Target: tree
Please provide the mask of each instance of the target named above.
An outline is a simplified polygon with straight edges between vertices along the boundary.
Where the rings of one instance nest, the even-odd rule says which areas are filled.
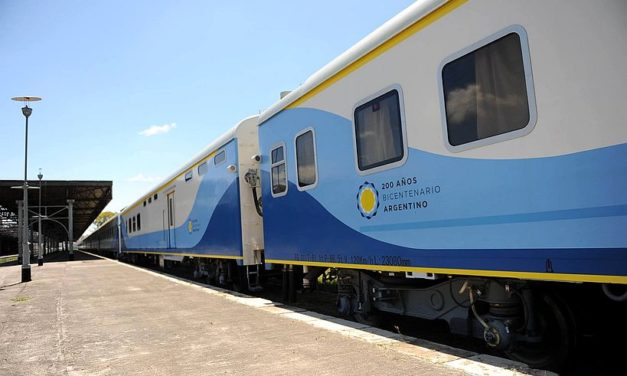
[[[108,220],[112,217],[116,215],[116,213],[108,211],[105,211],[100,213],[96,219],[94,220],[94,224],[97,228],[101,226]]]

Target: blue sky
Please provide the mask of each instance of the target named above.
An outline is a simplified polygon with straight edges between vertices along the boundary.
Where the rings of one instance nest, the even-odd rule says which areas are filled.
[[[67,0],[49,1],[22,0],[18,1],[0,0],[0,179],[22,179],[24,162],[24,118],[21,113],[21,104],[10,100],[14,96],[33,95],[43,97],[43,101],[32,104],[33,114],[29,121],[29,179],[35,179],[40,167],[46,180],[113,180],[113,200],[107,209],[117,212],[167,176],[244,117],[258,113],[275,102],[281,91],[294,89],[311,74],[413,2],[408,0],[284,1],[210,1],[112,0],[90,1]]]

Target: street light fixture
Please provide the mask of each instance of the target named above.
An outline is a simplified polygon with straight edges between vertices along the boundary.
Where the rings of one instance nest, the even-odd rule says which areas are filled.
[[[13,97],[12,100],[26,103],[24,107],[22,107],[22,112],[25,117],[25,154],[24,171],[23,200],[23,239],[26,241],[23,241],[22,266],[22,283],[31,281],[30,256],[30,252],[28,242],[28,192],[27,169],[28,134],[28,121],[29,117],[32,113],[32,109],[28,106],[28,102],[40,101],[41,97],[31,96],[25,96],[23,97]]]
[[[41,201],[42,181],[43,175],[40,167],[39,172],[37,176],[39,180],[39,191],[38,214],[38,266],[43,266],[43,260],[42,237],[42,224]]]

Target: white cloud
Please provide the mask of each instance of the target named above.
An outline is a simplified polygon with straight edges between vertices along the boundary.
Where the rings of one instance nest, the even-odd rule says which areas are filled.
[[[446,106],[449,121],[454,124],[461,124],[470,117],[479,117],[484,125],[499,123],[500,113],[507,114],[520,114],[520,109],[526,107],[525,98],[518,93],[510,91],[498,96],[493,92],[483,89],[478,84],[470,84],[464,88],[459,88],[451,91],[447,99]]]
[[[138,174],[127,179],[127,181],[132,182],[156,182],[161,180],[162,179],[158,177],[154,177],[146,176],[141,173]]]
[[[153,125],[139,132],[140,135],[143,135],[148,137],[160,134],[164,134],[167,133],[173,129],[176,128],[176,123],[171,123],[169,124],[157,125]]]

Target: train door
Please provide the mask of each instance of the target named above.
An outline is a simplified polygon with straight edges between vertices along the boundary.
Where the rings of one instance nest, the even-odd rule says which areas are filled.
[[[173,191],[167,194],[167,224],[168,232],[167,230],[168,238],[168,248],[176,248],[175,229],[175,213],[174,209],[175,207],[174,202],[174,198],[175,192]]]

